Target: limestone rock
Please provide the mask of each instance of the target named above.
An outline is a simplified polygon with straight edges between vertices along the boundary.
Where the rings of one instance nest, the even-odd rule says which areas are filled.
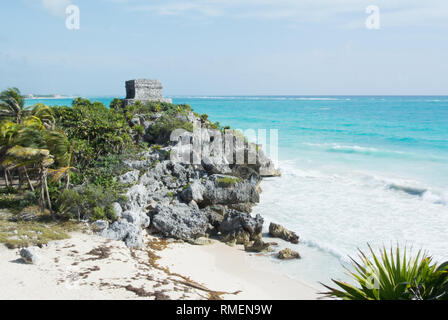
[[[213,244],[212,240],[205,238],[201,237],[196,239],[188,240],[188,243],[195,245],[201,246]]]
[[[224,157],[220,158],[212,157],[202,157],[201,162],[201,164],[206,171],[211,174],[227,174],[231,173],[232,170],[231,170],[227,161]]]
[[[269,251],[271,250],[270,245],[271,244],[263,242],[261,239],[257,239],[252,243],[246,244],[245,247],[245,251],[252,252],[262,252]]]
[[[33,249],[29,248],[24,248],[20,250],[20,255],[25,263],[30,264],[37,264],[38,262],[38,258],[36,254]]]
[[[204,191],[203,194],[203,201],[205,205],[221,204],[226,205],[231,204],[248,203],[246,202],[255,203],[259,203],[259,195],[255,187],[250,183],[237,177],[222,175],[213,175],[202,181]]]
[[[298,244],[299,242],[299,237],[293,232],[287,229],[280,225],[273,223],[271,223],[269,227],[269,233],[271,236],[279,238],[292,243],[294,244]]]
[[[245,244],[249,241],[258,239],[262,239],[261,238],[262,229],[264,220],[260,215],[253,217],[249,214],[229,209],[219,227],[220,230],[223,236],[223,241],[230,242],[235,239],[237,243]]]
[[[112,240],[116,240],[120,241],[121,240],[125,241],[127,246],[133,248],[138,248],[143,246],[142,229],[133,224],[123,220],[121,221],[117,221],[113,223],[109,229],[104,230],[101,234],[102,236]]]
[[[98,220],[92,223],[92,228],[95,232],[99,232],[100,233],[107,229],[109,226],[109,222],[108,222],[104,220]]]
[[[132,170],[134,171],[130,171],[122,175],[118,178],[119,182],[123,184],[129,184],[137,182],[139,178],[139,171],[137,170]]]
[[[209,227],[207,216],[199,210],[193,207],[183,203],[177,203],[169,205],[158,204],[156,207],[152,216],[151,223],[152,227],[165,236],[185,240],[190,240],[205,235]]]
[[[182,191],[181,196],[184,201],[189,202],[193,200],[197,203],[199,203],[203,201],[203,193],[205,192],[204,187],[198,180],[196,180],[192,182]]]
[[[118,203],[116,202],[112,204],[113,209],[114,213],[118,220],[119,219],[120,219],[122,215],[123,210],[122,209],[121,205]]]
[[[284,260],[299,259],[301,258],[299,253],[288,248],[287,248],[280,251],[277,257],[280,259]]]

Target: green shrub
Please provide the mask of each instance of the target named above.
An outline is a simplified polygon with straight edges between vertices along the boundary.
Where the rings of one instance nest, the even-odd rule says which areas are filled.
[[[208,120],[208,115],[206,114],[202,114],[201,117],[200,117],[203,122],[207,122]]]
[[[134,132],[140,135],[143,135],[145,132],[145,130],[143,126],[139,125],[136,125],[132,128]]]
[[[333,297],[348,300],[425,300],[448,299],[448,262],[438,266],[433,262],[431,257],[419,251],[415,258],[407,258],[406,247],[401,254],[401,250],[397,247],[394,253],[392,248],[389,254],[384,247],[380,252],[380,256],[377,256],[369,245],[371,258],[361,251],[359,256],[362,263],[359,263],[352,259],[354,271],[348,270],[349,274],[357,284],[357,286],[341,281],[331,280],[340,288],[338,289],[323,285],[330,291],[323,293],[329,297]]]
[[[64,219],[72,219],[74,218],[79,220],[83,218],[84,212],[83,213],[84,208],[84,204],[82,195],[76,191],[71,189],[67,189],[61,193],[59,198],[56,203],[58,208],[58,216]]]
[[[105,220],[106,218],[105,211],[103,207],[94,207],[93,210],[93,212],[90,218],[91,221],[93,222],[99,220]]]
[[[241,182],[241,180],[240,178],[232,177],[219,177],[221,178],[217,178],[218,185],[219,184],[228,185],[232,186],[239,182]]]
[[[186,184],[186,185],[182,187],[182,190],[184,190],[190,187],[191,185],[191,183],[190,183]]]
[[[163,141],[168,140],[171,133],[173,131],[176,129],[183,129],[190,132],[193,132],[193,123],[174,117],[167,115],[163,115],[150,129],[150,133],[153,137],[157,137],[159,139]]]
[[[117,221],[118,217],[116,215],[112,205],[108,205],[105,209],[105,213],[107,220],[112,222]]]
[[[171,198],[174,198],[176,194],[173,192],[167,192],[167,196]]]
[[[82,167],[83,167],[96,158],[110,154],[118,154],[122,153],[128,148],[134,146],[130,135],[131,129],[123,113],[113,108],[109,109],[99,102],[91,102],[86,99],[78,98],[74,100],[72,107],[54,107],[52,108],[56,121],[56,126],[63,130],[74,147],[73,153],[75,162]]]
[[[23,195],[23,196],[19,203],[19,207],[24,208],[37,203],[37,198],[36,194],[30,191],[26,191]]]
[[[110,109],[112,109],[118,111],[122,109],[123,107],[123,103],[121,99],[115,98],[114,98],[112,102],[110,104]]]
[[[101,186],[91,184],[77,190],[64,190],[58,200],[59,212],[59,216],[65,218],[89,219],[92,221],[101,220],[115,221],[117,218],[113,210],[112,203],[120,200],[120,195],[114,191]]]
[[[154,150],[160,151],[162,147],[161,145],[155,144],[150,147]]]

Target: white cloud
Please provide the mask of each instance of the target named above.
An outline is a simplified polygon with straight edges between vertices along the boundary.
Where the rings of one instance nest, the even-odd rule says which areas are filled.
[[[66,8],[73,2],[70,0],[41,0],[42,6],[48,11],[52,14],[56,16],[65,16],[65,12]]]
[[[139,0],[122,0],[118,2],[125,2],[130,12],[148,12],[163,16],[174,15],[186,17],[204,16],[209,17],[227,17],[243,19],[282,20],[295,21],[301,23],[326,23],[337,24],[341,26],[358,27],[364,26],[364,21],[366,17],[365,8],[373,4],[380,6],[384,26],[404,27],[413,26],[448,25],[448,1],[444,0],[314,0],[184,0],[152,0],[149,5],[147,1]],[[104,0],[110,2],[118,0]]]

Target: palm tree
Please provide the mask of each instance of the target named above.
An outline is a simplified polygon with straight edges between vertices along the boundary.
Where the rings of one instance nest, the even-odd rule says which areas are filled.
[[[54,130],[55,126],[55,119],[53,111],[51,108],[41,103],[38,103],[31,108],[33,108],[31,112],[31,114],[35,117],[39,118],[45,127],[49,130]]]
[[[10,88],[5,90],[0,93],[0,120],[9,120],[19,124],[22,120],[30,112],[29,108],[25,107],[25,99],[21,94],[19,89],[15,88]]]
[[[44,146],[44,140],[42,135],[42,131],[54,129],[55,120],[52,109],[47,106],[42,104],[38,104],[34,106],[31,112],[27,108],[22,108],[20,112],[13,116],[11,110],[18,110],[21,108],[10,108],[7,106],[15,105],[23,106],[23,102],[20,95],[15,97],[13,95],[19,91],[10,89],[0,94],[4,98],[7,94],[13,98],[3,99],[11,103],[7,104],[3,101],[0,105],[4,107],[3,110],[0,106],[0,115],[7,119],[13,119],[16,121],[4,120],[0,123],[0,162],[3,162],[7,152],[13,145],[29,146],[34,145]],[[29,177],[27,167],[17,167],[19,175],[20,188],[24,175],[32,191],[34,190]],[[4,167],[5,183],[8,188],[10,185],[10,170]],[[15,104],[10,102],[15,100]]]
[[[39,203],[43,212],[45,208],[46,201],[51,213],[52,211],[51,200],[49,195],[47,178],[49,173],[49,167],[55,163],[63,167],[60,173],[61,177],[65,172],[69,172],[75,168],[70,167],[71,157],[71,151],[68,139],[63,132],[52,130],[48,130],[41,119],[36,116],[27,116],[20,124],[16,124],[9,121],[3,121],[0,126],[0,139],[3,155],[1,164],[6,172],[13,169],[21,170],[24,174],[32,191],[34,189],[28,175],[28,168],[37,170],[40,182],[40,192]]]
[[[72,172],[77,170],[77,168],[71,166],[73,157],[73,153],[74,143],[70,145],[67,137],[61,132],[53,132],[48,135],[47,139],[47,143],[50,147],[51,153],[55,155],[59,168],[55,169],[49,169],[50,175],[53,175],[53,182],[59,181],[62,177],[66,177],[65,189],[68,189],[70,184],[70,175]]]
[[[40,190],[39,203],[43,214],[45,207],[45,202],[47,199],[48,208],[52,214],[51,200],[49,195],[47,179],[48,173],[48,167],[54,163],[54,157],[51,155],[49,150],[16,145],[8,150],[6,159],[3,161],[2,165],[9,170],[12,169],[33,166],[37,165],[39,170],[40,182]]]
[[[0,161],[4,161],[3,160],[9,148],[13,146],[15,137],[17,136],[19,129],[19,125],[13,122],[9,121],[2,121],[0,124]],[[8,189],[10,186],[10,174],[8,169],[3,168],[4,177],[6,186]]]

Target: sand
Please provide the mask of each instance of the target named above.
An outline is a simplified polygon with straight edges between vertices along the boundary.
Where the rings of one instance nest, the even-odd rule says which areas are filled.
[[[273,272],[261,271],[255,268],[248,260],[248,254],[238,248],[215,242],[211,245],[197,246],[181,243],[171,243],[162,251],[159,247],[148,245],[157,239],[149,236],[145,239],[148,246],[145,250],[130,250],[120,241],[111,241],[93,234],[73,233],[70,239],[52,242],[42,248],[34,248],[39,260],[35,266],[22,263],[18,249],[8,249],[0,244],[0,299],[74,299],[78,300],[107,299],[206,299],[219,297],[225,299],[317,299],[316,290],[299,282]],[[161,259],[153,259],[156,254]]]

